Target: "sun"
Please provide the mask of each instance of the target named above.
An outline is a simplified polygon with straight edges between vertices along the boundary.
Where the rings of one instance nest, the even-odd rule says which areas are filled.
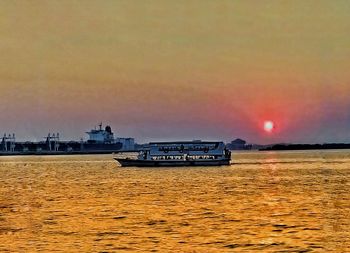
[[[269,120],[265,120],[267,121],[264,121],[264,131],[268,133],[271,133],[274,129],[274,122]]]

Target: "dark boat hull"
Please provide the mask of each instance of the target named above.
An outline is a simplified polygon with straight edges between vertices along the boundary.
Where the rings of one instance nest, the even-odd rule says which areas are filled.
[[[189,161],[164,161],[142,160],[130,159],[122,158],[114,158],[115,160],[119,162],[122,167],[173,167],[194,166],[217,166],[230,165],[230,159],[217,160]]]

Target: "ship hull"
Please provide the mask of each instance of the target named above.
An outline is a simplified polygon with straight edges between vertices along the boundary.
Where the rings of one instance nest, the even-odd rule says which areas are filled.
[[[206,160],[198,161],[200,160],[192,161],[164,161],[142,160],[131,159],[119,158],[113,158],[123,167],[174,167],[195,166],[219,166],[230,165],[230,159],[214,160]]]

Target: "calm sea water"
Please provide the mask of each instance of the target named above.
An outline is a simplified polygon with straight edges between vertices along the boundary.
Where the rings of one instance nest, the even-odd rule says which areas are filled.
[[[0,252],[204,252],[350,252],[350,151],[312,151],[308,152],[233,152],[233,165],[228,167],[185,168],[121,168],[113,161],[111,156],[9,157],[0,157]]]

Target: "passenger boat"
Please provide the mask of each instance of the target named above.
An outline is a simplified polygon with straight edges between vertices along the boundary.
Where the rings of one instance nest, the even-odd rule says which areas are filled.
[[[152,142],[144,146],[144,148],[140,150],[136,158],[124,157],[114,157],[115,160],[119,162],[121,166],[150,167],[177,166],[213,166],[230,165],[231,153],[225,146],[224,142],[190,141],[188,142]]]

